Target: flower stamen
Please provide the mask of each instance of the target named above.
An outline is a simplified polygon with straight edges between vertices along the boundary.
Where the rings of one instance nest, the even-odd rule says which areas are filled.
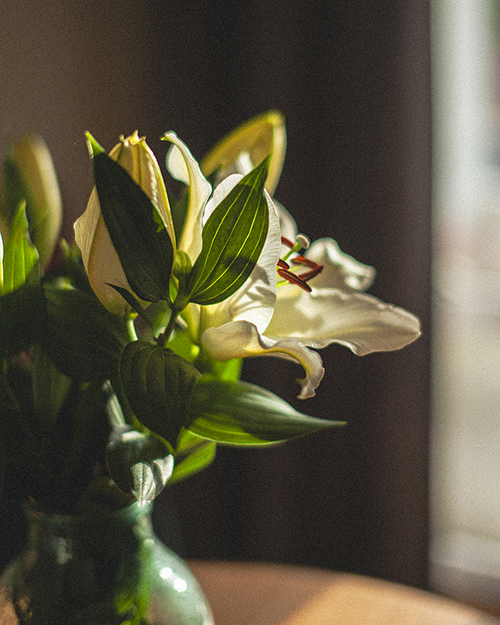
[[[320,273],[324,267],[308,259],[303,258],[295,264],[310,266],[311,268],[309,271],[299,274],[294,273],[290,268],[287,262],[286,262],[281,259],[278,260],[277,271],[278,275],[289,283],[294,284],[306,291],[311,293],[311,287],[306,283]],[[294,258],[291,262],[295,262]]]
[[[281,243],[291,249],[293,249],[296,244],[289,239],[283,236],[281,236]]]
[[[310,259],[307,258],[303,256],[299,255],[291,259],[292,263],[296,264],[305,265],[309,267],[314,268],[318,266],[318,264]]]
[[[323,270],[323,266],[310,259],[298,253],[309,246],[309,240],[303,235],[298,235],[295,243],[283,236],[281,238],[281,243],[290,249],[277,263],[277,273],[284,281],[298,286],[307,292],[311,292],[311,288],[307,283]],[[293,265],[309,267],[309,271],[299,274],[290,269],[290,264],[287,262],[288,258]],[[293,254],[298,254],[292,257]]]
[[[306,282],[302,280],[300,275],[295,274],[289,270],[278,268],[277,271],[278,275],[290,283],[298,286],[307,292],[311,292],[311,288]]]
[[[305,282],[309,281],[320,273],[321,273],[323,269],[323,265],[316,265],[314,268],[307,272],[300,274],[299,275],[300,278]]]
[[[284,255],[283,260],[287,260],[291,255],[295,253],[299,253],[300,251],[309,247],[309,239],[304,235],[298,234],[295,243],[289,239],[281,235],[281,244],[289,248],[289,251]]]

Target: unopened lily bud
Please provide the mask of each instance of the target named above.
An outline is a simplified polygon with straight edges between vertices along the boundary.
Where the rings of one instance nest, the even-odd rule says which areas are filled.
[[[240,173],[245,175],[262,162],[267,156],[271,154],[266,188],[270,195],[274,194],[282,170],[286,149],[286,134],[284,117],[280,112],[272,110],[253,118],[244,123],[231,132],[211,149],[201,162],[201,171],[207,177],[216,172],[220,181],[233,173]]]
[[[93,290],[107,309],[114,313],[120,314],[128,309],[128,305],[124,298],[110,285],[115,285],[132,293],[118,254],[113,245],[103,217],[97,192],[94,187],[84,214],[75,222],[75,240],[81,251],[84,264]],[[172,242],[175,241],[174,229],[164,181],[156,157],[147,144],[144,137],[139,137],[137,131],[127,138],[121,137],[120,142],[110,151],[109,156],[123,167],[149,198],[161,217]],[[103,151],[94,139],[88,135],[90,152],[95,155]]]
[[[174,268],[173,273],[179,280],[188,276],[192,269],[192,263],[190,258],[188,254],[182,250],[177,250],[175,260]]]
[[[188,283],[192,269],[192,263],[188,254],[182,250],[177,250],[175,260],[173,271],[174,276],[178,279],[178,287],[177,296],[175,302],[179,307],[180,310],[184,309],[187,304],[186,296]]]
[[[42,138],[36,135],[26,135],[13,145],[11,154],[7,158],[4,184],[7,216],[3,215],[6,222],[5,226],[8,233],[11,220],[15,214],[20,202],[26,199],[26,212],[29,224],[30,237],[37,248],[42,266],[47,266],[52,256],[58,240],[62,222],[62,201],[53,162],[48,148]]]

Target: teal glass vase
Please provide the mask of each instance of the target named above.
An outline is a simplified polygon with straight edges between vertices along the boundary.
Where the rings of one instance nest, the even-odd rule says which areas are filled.
[[[0,624],[10,625],[212,625],[213,621],[208,603],[197,581],[184,561],[163,545],[154,535],[151,520],[151,507],[134,504],[119,510],[111,510],[101,506],[91,506],[84,515],[70,516],[41,512],[31,508],[28,512],[30,530],[27,548],[5,571],[0,580]]]

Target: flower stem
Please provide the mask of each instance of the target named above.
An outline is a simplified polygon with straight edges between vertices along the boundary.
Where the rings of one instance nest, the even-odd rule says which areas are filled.
[[[166,345],[171,335],[175,325],[178,315],[180,311],[173,308],[167,325],[164,331],[156,337],[156,341],[158,345],[162,346],[162,347]]]
[[[126,322],[128,334],[131,341],[132,342],[138,340],[138,338],[135,327],[134,323],[134,319],[133,317],[129,315]]]

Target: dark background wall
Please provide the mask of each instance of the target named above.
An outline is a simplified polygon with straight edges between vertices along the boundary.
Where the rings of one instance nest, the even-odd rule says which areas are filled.
[[[168,0],[62,3],[55,0],[16,0],[0,4],[0,148],[7,133],[15,137],[29,129],[43,134],[53,153],[68,215],[65,231],[70,238],[72,221],[84,210],[92,179],[82,131],[89,129],[109,149],[120,134],[140,129],[159,156],[166,151],[158,136],[173,128],[199,158],[220,137],[249,116],[278,107],[287,117],[288,145],[286,165],[276,196],[295,216],[300,229],[311,237],[332,236],[352,256],[377,268],[378,276],[372,293],[422,316],[425,337],[400,353],[369,355],[361,360],[337,345],[322,352],[327,372],[317,397],[299,405],[305,413],[347,420],[349,426],[262,451],[221,449],[214,465],[203,474],[177,486],[159,499],[155,513],[157,530],[188,557],[273,560],[361,572],[422,586],[427,582],[427,504],[430,308],[430,113],[428,0],[393,0],[319,3],[305,0],[254,0],[242,1]],[[295,403],[297,367],[280,361],[262,359],[246,362],[244,375]],[[3,545],[4,560],[11,548]]]

